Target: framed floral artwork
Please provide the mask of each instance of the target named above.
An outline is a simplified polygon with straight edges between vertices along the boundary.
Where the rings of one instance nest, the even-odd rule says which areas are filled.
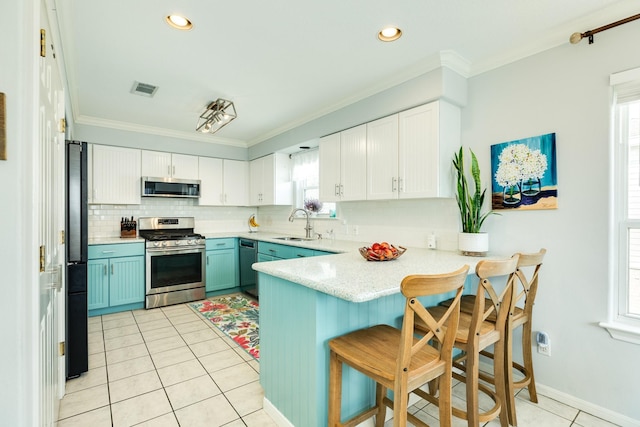
[[[498,144],[491,145],[492,186],[492,210],[507,209],[527,210],[540,209],[557,209],[557,201],[556,138],[555,133],[542,135]]]

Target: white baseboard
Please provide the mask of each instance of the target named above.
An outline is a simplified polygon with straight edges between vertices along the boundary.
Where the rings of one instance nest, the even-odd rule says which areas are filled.
[[[567,405],[585,412],[594,416],[624,427],[640,427],[640,420],[637,420],[584,400],[578,398],[540,383],[536,381],[536,386],[538,393]]]
[[[537,389],[540,394],[564,404],[585,412],[594,416],[624,427],[640,427],[640,421],[584,400],[578,398],[540,383],[536,382]],[[280,427],[296,427],[265,397],[263,400],[263,409],[274,421]],[[372,418],[360,424],[358,427],[370,427],[374,426]],[[411,401],[412,398],[417,401],[416,395],[410,395],[410,405],[416,403]],[[388,409],[386,419],[392,418],[392,411]],[[485,368],[491,368],[488,364]]]
[[[564,404],[585,412],[594,416],[624,427],[640,427],[640,420],[637,420],[587,401],[583,400],[571,395],[540,383],[536,380],[536,389],[540,394]],[[489,372],[493,371],[492,365],[484,361],[480,361],[480,369]]]

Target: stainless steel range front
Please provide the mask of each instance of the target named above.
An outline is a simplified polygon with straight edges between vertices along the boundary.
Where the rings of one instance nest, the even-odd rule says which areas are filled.
[[[143,217],[138,222],[140,236],[146,239],[146,301],[145,305],[147,309],[203,299],[205,298],[206,269],[205,256],[205,239],[202,235],[194,233],[194,217],[175,217],[171,218]]]

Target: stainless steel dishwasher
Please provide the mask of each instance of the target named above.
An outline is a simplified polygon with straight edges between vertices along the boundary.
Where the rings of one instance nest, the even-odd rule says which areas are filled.
[[[239,253],[240,275],[240,285],[241,291],[245,292],[257,298],[258,296],[257,272],[250,267],[257,261],[257,252],[258,248],[257,241],[249,239],[240,239],[239,241]]]

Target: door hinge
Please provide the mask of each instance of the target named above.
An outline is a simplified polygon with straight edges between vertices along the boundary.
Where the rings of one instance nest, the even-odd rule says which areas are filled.
[[[59,356],[64,356],[65,354],[65,342],[59,342]]]
[[[65,230],[61,230],[60,233],[60,244],[65,244]]]
[[[40,33],[40,56],[45,58],[46,54],[46,30],[41,28]]]
[[[65,118],[61,118],[59,122],[59,131],[60,133],[64,133],[66,130],[66,120]]]
[[[45,270],[45,259],[46,249],[44,245],[41,245],[39,248],[39,270],[40,272],[44,272]]]

